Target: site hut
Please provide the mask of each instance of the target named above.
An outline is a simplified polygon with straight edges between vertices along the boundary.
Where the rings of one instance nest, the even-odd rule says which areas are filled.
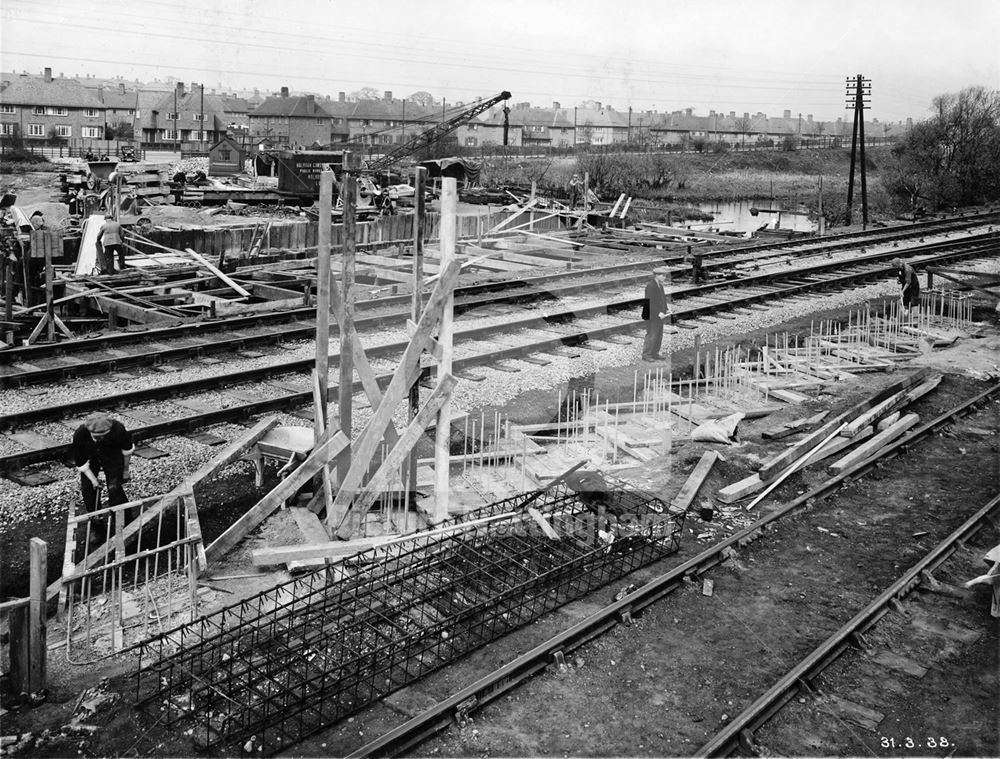
[[[209,149],[209,176],[229,176],[241,173],[247,156],[247,151],[239,145],[231,135],[227,134]]]

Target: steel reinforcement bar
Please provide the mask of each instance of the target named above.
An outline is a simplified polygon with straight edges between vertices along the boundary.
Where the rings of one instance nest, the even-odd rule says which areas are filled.
[[[206,412],[197,413],[134,428],[131,435],[137,442],[165,435],[190,432],[198,428],[281,409],[290,409],[312,401],[312,391],[301,391]],[[739,294],[725,301],[679,309],[674,312],[675,322],[825,288],[853,285],[860,281],[884,275],[889,268],[876,262],[860,271],[836,275],[824,271],[822,279],[785,285],[764,293]],[[585,347],[589,341],[626,333],[641,328],[643,321],[632,322],[573,333],[521,345],[454,359],[453,368],[457,371],[563,347]],[[238,383],[258,380],[309,368],[313,360],[286,363],[280,367],[265,367],[121,394],[114,401],[118,406],[234,385]],[[0,417],[0,429],[13,428],[44,419],[69,417],[97,409],[107,409],[109,404],[106,398],[94,398],[73,403],[44,407]],[[8,472],[36,463],[60,459],[69,453],[70,444],[61,444],[8,455],[0,457],[0,472]],[[527,320],[522,328],[539,327],[550,321],[596,315],[638,305],[642,299],[629,299],[602,306],[562,311]],[[932,260],[965,258],[996,250],[998,234],[993,234],[979,246],[962,246]],[[477,339],[510,326],[492,325],[456,332],[457,339]],[[367,349],[369,356],[381,356],[403,351],[406,343],[395,343]],[[377,378],[380,384],[386,384],[391,377],[384,375]],[[355,381],[352,392],[362,390],[361,381]],[[333,353],[330,364],[335,366],[340,357]],[[333,398],[339,389],[335,385],[330,388]],[[801,270],[787,276],[803,276]],[[885,254],[872,254],[884,259]]]
[[[558,654],[564,655],[616,626],[625,615],[634,614],[681,587],[687,578],[695,578],[725,561],[726,549],[735,549],[760,537],[774,523],[790,515],[811,508],[817,499],[828,497],[846,483],[860,477],[885,459],[903,452],[929,434],[990,400],[1000,396],[1000,382],[931,420],[875,454],[764,516],[752,524],[658,577],[482,678],[401,725],[360,747],[349,755],[349,759],[403,755],[430,737],[445,729],[461,715],[482,707],[548,667]]]
[[[620,482],[600,511],[563,485],[505,499],[445,525],[368,552],[332,568],[328,567],[139,644],[139,669],[135,676],[137,703],[157,712],[168,726],[184,720],[195,724],[196,742],[203,747],[238,745],[250,738],[256,749],[268,754],[282,750],[434,670],[561,605],[677,550],[684,516],[670,514],[662,500]],[[530,504],[559,536],[551,539],[525,510]]]

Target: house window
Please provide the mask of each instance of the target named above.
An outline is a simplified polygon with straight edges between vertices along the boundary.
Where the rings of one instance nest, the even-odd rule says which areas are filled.
[[[84,110],[84,116],[90,118],[97,118],[100,114],[98,109],[88,108]]]
[[[39,137],[44,136],[44,125],[40,124],[29,124],[28,136],[37,136]]]
[[[167,120],[176,120],[179,118],[179,114],[175,112],[168,112],[166,115]]]
[[[204,119],[204,114],[200,113],[197,113],[193,114],[193,120],[196,121],[203,121]]]
[[[469,124],[467,128],[471,131],[477,131],[479,125],[477,124]]]
[[[382,143],[385,144],[392,144],[393,140],[392,136],[390,135],[383,135],[382,138]]]
[[[16,125],[12,123],[0,123],[0,135],[14,135]]]
[[[32,115],[45,115],[45,108],[42,106],[34,106],[32,110]]]
[[[0,113],[7,114],[11,114],[15,113],[15,109],[14,109],[13,105],[5,104],[0,104]]]
[[[362,126],[367,127],[371,126],[372,124],[371,120],[365,119],[363,120],[362,121]]]
[[[225,161],[231,161],[231,151],[228,149],[221,149],[219,152],[219,156],[220,160]]]
[[[67,125],[58,125],[55,127],[57,136],[63,138],[67,138],[72,136],[72,130],[71,126]]]
[[[162,132],[162,140],[177,140],[179,135],[178,131],[163,129]]]
[[[46,115],[66,116],[67,112],[66,108],[62,107],[46,107]]]
[[[103,138],[103,129],[100,127],[82,127],[82,136],[86,138]]]
[[[478,139],[475,137],[466,137],[465,141],[465,145],[469,147],[475,147],[478,143]]]
[[[316,120],[316,124],[322,126],[326,124],[326,120],[322,118],[317,118]]]
[[[128,109],[126,112],[127,115],[132,117],[136,116],[136,110],[134,109]]]

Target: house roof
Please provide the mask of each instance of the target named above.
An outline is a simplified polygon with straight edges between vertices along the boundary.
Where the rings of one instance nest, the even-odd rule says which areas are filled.
[[[166,114],[174,112],[175,106],[178,117],[175,125],[179,129],[188,129],[201,130],[203,122],[206,130],[217,129],[219,124],[227,122],[222,100],[218,95],[205,94],[202,100],[201,89],[176,95],[176,107],[174,92],[166,94],[161,94],[156,104],[141,113],[143,128],[154,128],[154,113],[156,119],[155,128],[174,128],[175,120],[166,118]],[[202,113],[202,107],[205,115],[205,122],[194,119],[195,115]]]
[[[268,98],[256,108],[249,113],[253,117],[266,116],[286,116],[294,118],[329,118],[333,116],[313,97],[301,96],[273,96]]]
[[[239,152],[245,152],[245,149],[234,139],[228,135],[225,135],[216,143],[209,148],[210,152],[221,146],[228,146]]]
[[[367,99],[354,101],[323,101],[324,108],[336,117],[352,120],[396,121],[419,122],[434,123],[440,120],[441,113],[439,109],[419,106],[412,102],[399,99]]]
[[[79,108],[104,108],[96,93],[83,86],[74,79],[55,78],[47,82],[43,77],[20,75],[11,80],[9,84],[0,91],[0,103],[19,105],[55,106]]]

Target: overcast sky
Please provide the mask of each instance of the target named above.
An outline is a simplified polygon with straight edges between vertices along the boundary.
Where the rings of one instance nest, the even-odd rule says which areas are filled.
[[[156,3],[115,0],[0,0],[0,69],[37,72],[50,65],[55,73],[203,82],[210,88],[259,87],[264,94],[282,87],[331,95],[368,86],[403,98],[421,89],[453,102],[510,90],[516,102],[569,107],[594,99],[619,109],[721,111],[812,114],[819,120],[843,116],[845,78],[860,73],[872,79],[872,110],[865,116],[888,120],[926,117],[931,97],[972,85],[1000,88],[1000,0],[624,0],[266,0],[162,0]]]

